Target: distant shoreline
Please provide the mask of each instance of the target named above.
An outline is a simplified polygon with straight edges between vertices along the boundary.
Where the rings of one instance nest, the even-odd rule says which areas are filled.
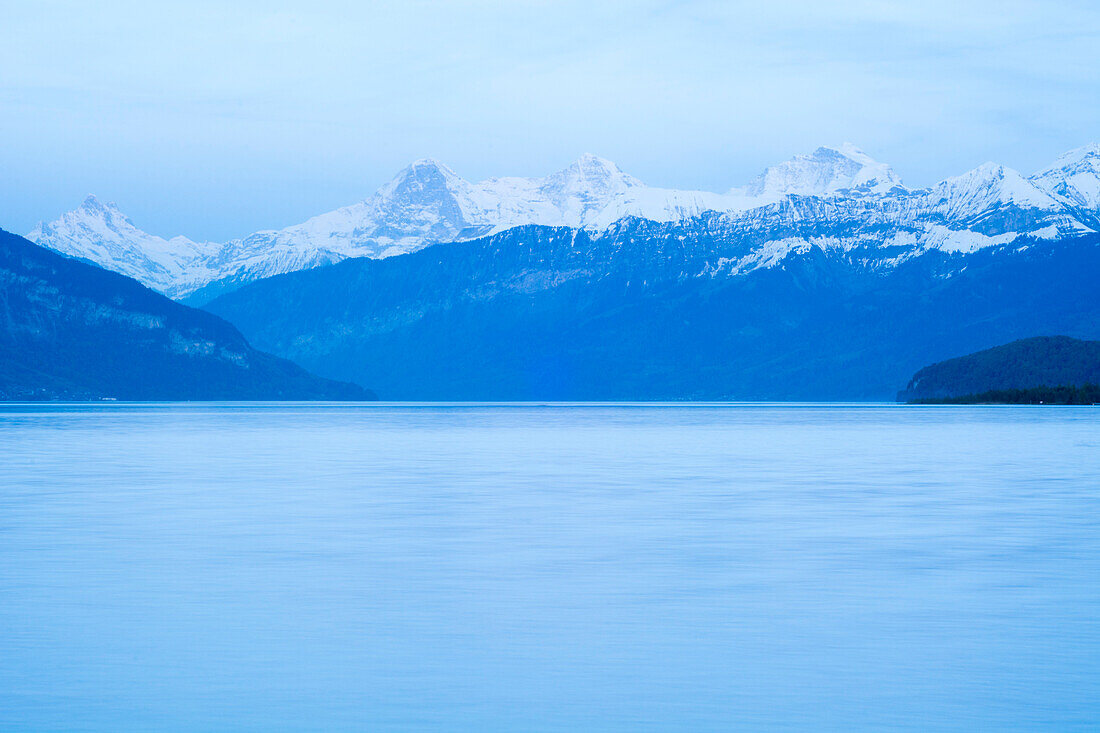
[[[1081,386],[1066,385],[1055,387],[1040,387],[1025,389],[992,390],[980,393],[949,397],[933,397],[908,400],[906,404],[1006,404],[1055,405],[1093,405],[1100,404],[1100,385],[1086,384]]]

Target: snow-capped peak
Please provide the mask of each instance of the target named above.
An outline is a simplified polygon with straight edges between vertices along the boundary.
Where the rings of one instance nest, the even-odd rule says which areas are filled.
[[[200,261],[210,256],[218,245],[199,244],[181,236],[165,239],[138,229],[114,202],[103,202],[93,195],[88,195],[79,207],[48,223],[40,222],[28,235],[29,239],[63,254],[92,261],[106,268],[121,272],[169,294],[188,290],[194,281],[199,284],[210,277],[210,272]]]
[[[435,168],[444,169],[450,171],[449,167],[432,157],[424,157],[414,161],[407,166],[407,169],[429,168]]]
[[[1034,184],[1060,201],[1074,207],[1081,207],[1093,210],[1100,210],[1100,144],[1095,143],[1066,152],[1049,166],[1035,173],[1029,178]]]
[[[132,225],[114,202],[103,202],[93,194],[88,194],[77,208],[66,215],[72,222],[81,219],[105,221],[109,219],[119,219],[121,223]],[[39,226],[44,225],[40,222]]]
[[[431,158],[425,158],[415,161],[401,171],[388,183],[377,192],[376,197],[388,198],[403,193],[411,193],[452,188],[465,183],[455,172],[445,165]]]
[[[80,207],[81,209],[89,211],[95,211],[102,210],[109,207],[110,208],[117,209],[117,205],[113,202],[109,202],[106,206],[93,194],[88,194],[83,201]]]
[[[450,167],[434,158],[428,157],[419,159],[414,161],[405,168],[399,176],[412,174],[425,175],[432,175],[437,174],[446,178],[460,178]]]
[[[961,175],[945,180],[933,188],[931,195],[938,200],[948,215],[965,218],[1007,204],[1011,204],[1021,208],[1054,209],[1062,208],[1053,198],[1038,188],[1015,170],[993,162],[987,162]]]
[[[640,187],[644,185],[637,179],[625,173],[614,163],[606,159],[588,153],[583,155],[564,169],[550,175],[541,181],[541,188],[546,191],[568,191],[572,193],[589,192],[597,194],[623,190],[633,187]]]
[[[88,194],[79,207],[62,215],[59,219],[49,223],[39,222],[30,235],[35,241],[50,236],[65,238],[69,235],[77,232],[94,233],[104,238],[115,241],[123,241],[139,231],[133,224],[118,208],[114,202],[103,203],[93,194]]]
[[[739,191],[747,195],[774,200],[787,195],[819,196],[852,189],[881,193],[902,185],[900,179],[888,165],[875,160],[851,143],[845,143],[838,147],[820,147],[809,154],[800,154],[789,160],[769,168]]]
[[[609,160],[590,153],[585,153],[556,175],[565,175],[574,176],[595,183],[606,181],[615,181],[627,186],[639,186],[643,185],[639,180],[623,172],[618,165]]]

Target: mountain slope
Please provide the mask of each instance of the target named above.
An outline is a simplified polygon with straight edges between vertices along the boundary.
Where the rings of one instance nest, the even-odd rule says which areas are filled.
[[[359,399],[372,397],[358,386],[317,378],[294,364],[253,349],[236,329],[214,315],[182,306],[121,275],[59,255],[15,235],[0,230],[0,399],[93,399],[107,397],[129,400]]]
[[[891,399],[917,367],[951,355],[1050,330],[1086,337],[1100,337],[1100,298],[1094,284],[1100,268],[1100,237],[1090,235],[1061,240],[1024,239],[949,250],[926,247],[916,226],[889,242],[866,208],[825,213],[841,225],[826,232],[813,215],[826,201],[793,198],[748,222],[739,216],[710,214],[685,222],[658,223],[630,218],[599,234],[566,228],[524,227],[466,243],[432,247],[413,254],[383,260],[353,259],[328,267],[262,280],[211,302],[209,309],[234,323],[258,344],[330,377],[366,381],[396,399]]]
[[[902,401],[947,398],[1007,390],[1100,384],[1100,341],[1082,341],[1064,336],[1024,338],[1023,339],[982,351],[936,363],[921,369],[915,374],[899,397]]]

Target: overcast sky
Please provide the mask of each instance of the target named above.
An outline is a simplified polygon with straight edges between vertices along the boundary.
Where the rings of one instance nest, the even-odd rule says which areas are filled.
[[[1100,4],[1093,0],[864,2],[613,2],[606,0],[399,2],[169,2],[0,0],[3,34],[0,46],[0,227],[20,233],[77,205],[87,192],[118,203],[140,227],[155,233],[219,241],[263,228],[281,227],[364,198],[414,158],[438,157],[471,181],[497,175],[545,175],[587,152],[603,155],[651,185],[722,190],[743,183],[767,165],[823,144],[854,143],[895,168],[909,185],[927,185],[991,159],[1030,173],[1065,150],[1100,139]]]

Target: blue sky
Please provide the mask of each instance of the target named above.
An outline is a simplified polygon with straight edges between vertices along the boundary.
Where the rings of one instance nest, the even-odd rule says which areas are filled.
[[[5,29],[0,51],[0,227],[21,233],[75,205],[89,192],[117,202],[139,226],[157,234],[219,240],[292,223],[365,197],[414,158],[435,156],[471,180],[497,175],[543,175],[590,151],[617,161],[624,170],[653,185],[724,190],[744,182],[766,165],[818,146],[850,140],[897,169],[907,184],[926,185],[992,159],[1029,173],[1067,149],[1100,139],[1100,3],[1073,0],[932,2],[626,2],[561,0],[418,2],[93,2],[0,0]]]

